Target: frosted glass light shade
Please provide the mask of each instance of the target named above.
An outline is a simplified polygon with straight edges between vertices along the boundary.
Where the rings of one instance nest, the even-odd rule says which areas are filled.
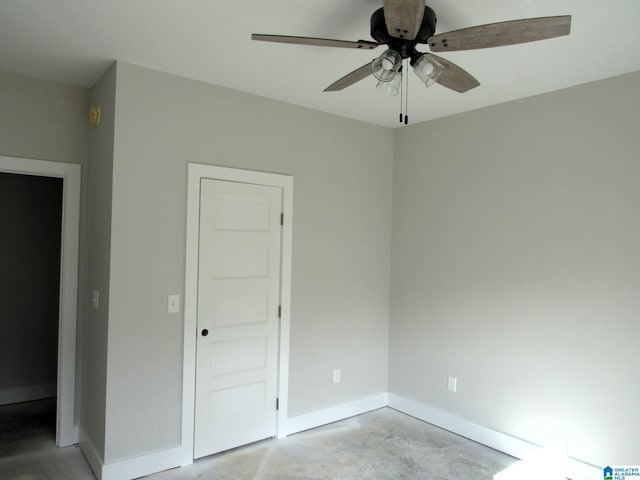
[[[426,87],[433,85],[437,80],[444,70],[444,66],[429,54],[423,54],[414,62],[413,66],[415,74],[419,77]]]
[[[388,49],[371,63],[374,76],[381,82],[388,82],[394,79],[402,64],[402,57],[396,50]]]
[[[402,72],[397,72],[393,79],[387,82],[379,81],[376,86],[376,89],[380,92],[390,96],[396,96],[399,94],[402,82]]]

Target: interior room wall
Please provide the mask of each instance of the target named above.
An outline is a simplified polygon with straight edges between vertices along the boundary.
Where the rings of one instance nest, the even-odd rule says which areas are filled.
[[[194,162],[294,175],[293,273],[289,395],[289,416],[299,415],[387,391],[387,370],[393,131],[123,63],[118,62],[113,180],[108,346],[105,462],[109,462],[179,445],[180,439],[183,317],[167,313],[167,294],[184,293],[187,162]],[[342,382],[332,384],[332,369],[342,368]]]
[[[640,317],[640,217],[637,211],[640,200],[640,72],[398,129],[395,134],[389,391],[457,415],[469,421],[543,446],[566,439],[570,456],[595,465],[637,463],[640,453],[635,426],[640,425],[640,385],[638,381]],[[447,376],[458,377],[457,394],[447,391]]]
[[[0,237],[0,263],[2,270],[0,277],[0,366],[0,405],[52,397],[56,396],[57,373],[60,276],[60,258],[62,211],[62,179],[5,173],[0,172],[0,223],[2,230]]]
[[[88,134],[87,111],[89,99],[88,89],[19,75],[0,71],[0,155],[70,163],[82,165],[84,171],[88,161]]]
[[[290,174],[294,175],[294,241],[290,392],[290,417],[389,390],[503,432],[541,444],[566,438],[572,456],[594,464],[634,463],[639,455],[631,426],[639,424],[639,387],[632,382],[639,359],[633,343],[637,335],[639,265],[635,251],[640,231],[634,209],[639,199],[639,73],[631,74],[396,130],[385,129],[122,63],[110,70],[92,91],[0,72],[0,154],[83,165],[79,309],[87,315],[87,331],[83,333],[83,427],[101,456],[109,462],[174,446],[179,442],[182,318],[166,314],[166,294],[183,292],[187,161]],[[90,131],[85,118],[90,99],[102,106],[103,125]],[[387,348],[390,269],[392,281],[389,380],[387,387]],[[446,392],[447,374],[458,377],[458,394]],[[393,177],[393,270],[389,261]],[[330,379],[333,368],[342,368],[342,383],[334,385]],[[91,290],[100,290],[100,310],[91,307]]]
[[[78,339],[82,334],[82,316],[84,295],[85,239],[87,184],[88,148],[89,142],[87,112],[89,104],[89,89],[37,79],[0,71],[0,155],[82,165],[80,234],[78,292]],[[79,344],[76,366],[77,377],[82,368],[82,354]],[[77,381],[76,412],[76,419],[79,418],[80,383]]]
[[[81,426],[81,446],[87,451],[84,443],[89,442],[102,461],[104,459],[106,427],[107,351],[110,287],[112,186],[113,170],[116,87],[116,65],[114,64],[91,90],[91,103],[101,107],[101,119],[99,127],[92,127],[90,131],[90,166],[88,178],[88,190],[87,255],[90,260],[87,264],[86,279],[85,327],[83,334],[83,362]],[[93,291],[98,292],[97,307],[93,302]]]

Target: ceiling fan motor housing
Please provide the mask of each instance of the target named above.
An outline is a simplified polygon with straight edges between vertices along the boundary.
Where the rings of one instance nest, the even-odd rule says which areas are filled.
[[[419,43],[428,43],[427,40],[434,35],[437,22],[436,13],[430,8],[425,5],[424,15],[421,26],[415,39],[409,40],[394,37],[389,34],[385,21],[384,11],[381,7],[372,14],[370,22],[372,38],[381,43],[387,44],[391,48],[399,52],[403,58],[408,58],[412,56],[415,50],[415,45]]]

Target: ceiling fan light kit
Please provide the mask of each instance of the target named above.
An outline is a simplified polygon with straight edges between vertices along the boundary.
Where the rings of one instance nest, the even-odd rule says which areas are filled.
[[[422,44],[433,52],[471,50],[526,43],[570,34],[571,19],[569,15],[516,20],[471,27],[435,35],[437,20],[435,12],[424,4],[424,0],[383,0],[383,7],[376,10],[371,16],[370,23],[371,35],[375,42],[363,40],[349,41],[319,38],[275,35],[252,34],[253,40],[304,45],[346,48],[369,50],[385,45],[389,48],[380,56],[344,76],[326,88],[325,92],[342,90],[372,75],[377,79],[376,89],[390,95],[397,95],[402,89],[402,62],[410,64],[424,85],[428,87],[435,83],[462,94],[480,85],[473,76],[452,62],[433,54],[419,51],[416,47]]]
[[[445,68],[441,63],[437,61],[433,55],[427,54],[423,54],[411,62],[414,69],[414,73],[419,77],[426,87],[432,86],[438,79],[444,70]]]
[[[372,65],[372,71],[374,76],[381,82],[389,82],[393,80],[402,65],[402,57],[398,52],[392,49],[388,49],[380,56],[373,60]]]
[[[390,81],[384,82],[379,80],[376,86],[376,90],[386,95],[392,96],[396,96],[400,93],[401,89],[403,76],[402,71],[398,71],[394,78]]]

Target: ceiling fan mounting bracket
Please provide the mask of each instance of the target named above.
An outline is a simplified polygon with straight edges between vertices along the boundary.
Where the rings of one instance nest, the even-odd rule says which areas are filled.
[[[421,26],[415,39],[409,40],[394,37],[389,34],[385,20],[384,13],[384,9],[380,8],[373,13],[370,20],[371,32],[371,37],[377,41],[386,44],[392,49],[400,53],[403,59],[408,58],[412,58],[416,53],[415,46],[420,43],[427,44],[429,38],[433,36],[435,32],[437,21],[435,12],[427,6],[425,6],[424,15]]]

